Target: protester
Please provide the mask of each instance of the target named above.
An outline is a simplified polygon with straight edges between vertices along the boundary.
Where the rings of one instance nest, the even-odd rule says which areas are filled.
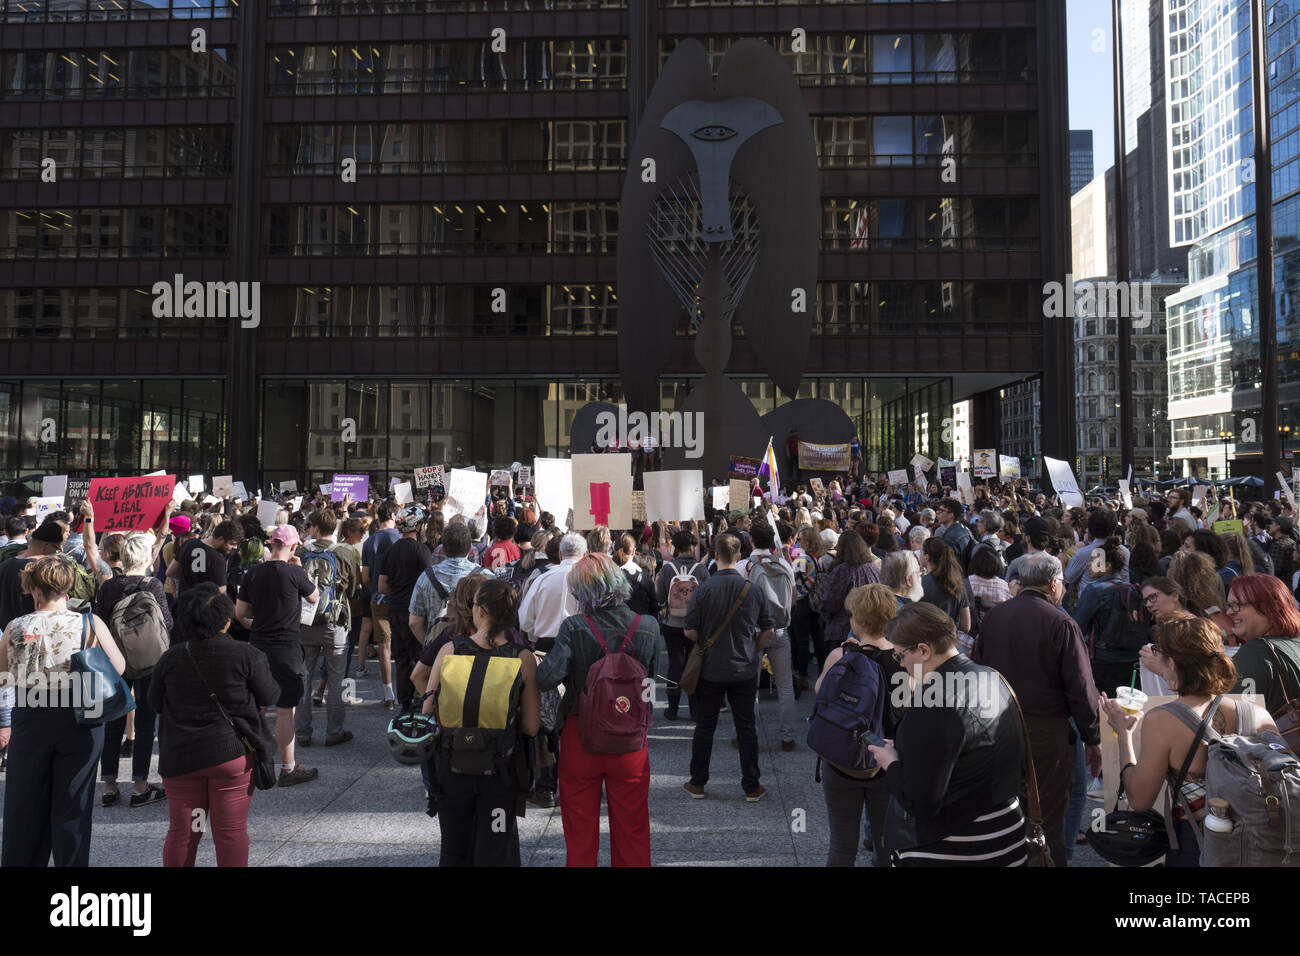
[[[74,584],[73,560],[53,554],[30,559],[21,567],[20,586],[32,599],[34,610],[8,621],[0,645],[0,672],[10,675],[20,694],[10,716],[11,727],[0,728],[0,743],[8,746],[0,865],[7,867],[45,867],[52,860],[57,867],[88,867],[90,854],[95,767],[103,750],[105,728],[100,723],[78,723],[74,706],[81,694],[71,694],[71,657],[84,648],[100,646],[119,675],[125,668],[125,660],[101,617],[67,609],[67,596]],[[31,696],[43,706],[27,706],[28,688],[44,688],[47,692]],[[60,685],[65,693],[51,692]]]
[[[334,746],[346,743],[353,739],[352,731],[344,729],[346,706],[343,696],[343,679],[345,675],[348,634],[351,627],[351,599],[360,586],[360,573],[355,550],[336,541],[337,519],[333,510],[321,509],[312,514],[308,523],[313,537],[309,545],[302,545],[295,551],[301,565],[319,595],[313,622],[301,625],[299,637],[303,650],[305,673],[315,675],[323,662],[326,669],[326,688],[324,700],[327,706],[325,746]],[[295,730],[297,747],[310,747],[313,743],[313,700],[309,683],[304,689],[295,714]]]
[[[969,635],[971,624],[970,597],[957,555],[938,538],[931,538],[923,545],[921,557],[923,572],[921,601],[932,604],[945,612],[954,622],[960,635]]]
[[[149,705],[159,713],[159,770],[168,788],[170,824],[163,849],[163,866],[193,866],[204,830],[211,830],[218,866],[247,867],[249,848],[247,820],[254,787],[252,777],[255,759],[225,715],[241,719],[245,727],[259,728],[262,708],[274,703],[280,692],[264,652],[228,634],[236,610],[228,597],[212,583],[201,583],[184,591],[177,603],[177,614],[184,622],[189,641],[164,653],[149,685]],[[201,813],[204,826],[194,826]]]
[[[858,587],[879,582],[881,562],[873,556],[861,536],[854,532],[845,532],[838,539],[834,561],[826,584],[820,612],[823,635],[821,652],[817,656],[824,662],[831,648],[840,645],[847,636],[850,626],[850,614],[845,604],[848,593]]]
[[[603,655],[631,654],[648,675],[653,673],[660,645],[659,628],[653,617],[636,613],[625,603],[632,587],[612,559],[602,554],[587,554],[567,574],[567,585],[581,612],[564,620],[553,647],[539,667],[537,680],[540,690],[550,690],[563,683],[565,689],[561,711],[561,753],[559,784],[563,799],[561,810],[568,866],[596,866],[599,844],[602,788],[609,811],[611,860],[614,866],[649,866],[651,862],[649,806],[650,772],[648,746],[624,754],[589,753],[579,732],[578,713],[589,702],[584,692],[590,670]]]
[[[915,603],[903,608],[886,631],[895,658],[915,686],[937,682],[943,689],[940,705],[906,706],[894,740],[868,749],[884,771],[891,795],[884,842],[892,849],[894,866],[1017,866],[1026,861],[1024,821],[1019,796],[1025,755],[1021,722],[1014,703],[994,671],[973,662],[958,650],[956,629],[950,617],[931,604]],[[949,675],[968,676],[982,691],[972,696],[953,692]]]
[[[710,577],[705,562],[696,560],[697,538],[689,531],[681,528],[671,536],[672,559],[665,561],[656,578],[656,598],[662,610],[661,629],[668,655],[668,667],[665,718],[674,721],[678,719],[682,690],[678,684],[690,647],[684,633],[686,604],[695,589]],[[697,718],[693,695],[686,695],[691,719]],[[687,578],[693,578],[696,583],[692,584]],[[674,581],[678,589],[674,595]]]
[[[374,639],[380,675],[380,682],[384,697],[383,706],[390,710],[395,708],[395,698],[392,686],[391,655],[391,632],[387,596],[378,592],[379,568],[389,547],[401,537],[387,504],[381,503],[376,508],[374,529],[362,546],[362,582],[371,592],[369,615],[364,621],[359,639],[357,677],[364,677],[367,673],[367,649],[369,640]]]
[[[747,560],[746,577],[765,598],[773,624],[773,636],[765,649],[778,699],[779,729],[782,751],[796,750],[795,736],[794,696],[789,631],[795,583],[794,571],[775,549],[776,533],[768,522],[759,522],[753,526],[751,534],[755,547]]]
[[[1112,689],[1130,681],[1132,673],[1138,664],[1138,651],[1108,644],[1106,637],[1117,615],[1126,613],[1123,601],[1126,596],[1122,576],[1125,560],[1118,537],[1113,536],[1098,544],[1105,556],[1105,571],[1094,575],[1093,585],[1084,591],[1072,614],[1085,640],[1092,662],[1093,679],[1097,687]]]
[[[388,610],[391,634],[394,692],[398,708],[405,711],[410,709],[414,692],[410,677],[418,657],[420,642],[410,628],[410,605],[414,590],[420,578],[433,564],[432,551],[420,538],[426,518],[426,512],[418,506],[408,505],[395,515],[396,528],[401,536],[385,551],[378,579],[378,593],[384,595]]]
[[[1269,713],[1277,713],[1287,701],[1300,698],[1300,612],[1293,597],[1276,577],[1256,574],[1238,576],[1232,582],[1226,607],[1233,633],[1242,645],[1231,659],[1239,679],[1231,692],[1262,695]]]

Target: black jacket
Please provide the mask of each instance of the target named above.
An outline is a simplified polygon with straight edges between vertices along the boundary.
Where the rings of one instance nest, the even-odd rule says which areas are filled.
[[[232,716],[243,717],[251,726],[258,726],[260,708],[274,703],[280,694],[279,686],[272,676],[266,656],[261,650],[223,634],[174,646],[163,654],[151,676],[148,701],[159,716],[159,775],[165,778],[183,775],[233,760],[247,752],[242,743],[209,696],[203,680]],[[192,645],[193,662],[186,647]]]
[[[894,740],[900,758],[890,766],[885,776],[893,799],[887,821],[886,844],[898,851],[939,841],[960,825],[966,824],[1020,793],[1022,779],[1023,743],[1021,723],[1016,708],[997,673],[959,653],[925,677],[927,681],[937,677],[941,688],[959,674],[962,681],[973,681],[974,695],[962,700],[960,694],[945,694],[943,707],[932,704],[928,696],[910,697]]]

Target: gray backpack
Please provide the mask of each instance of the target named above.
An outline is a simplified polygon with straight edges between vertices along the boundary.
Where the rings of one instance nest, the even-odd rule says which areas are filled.
[[[1300,761],[1276,731],[1257,731],[1255,705],[1238,698],[1239,733],[1224,735],[1207,725],[1204,735],[1209,742],[1205,781],[1206,800],[1220,797],[1228,803],[1233,826],[1231,833],[1218,833],[1211,829],[1192,828],[1200,844],[1200,867],[1300,866]],[[1189,707],[1174,702],[1163,708],[1197,732],[1202,722]],[[1194,818],[1188,807],[1188,820]],[[1199,737],[1192,746],[1199,746]]]
[[[789,627],[793,587],[792,574],[787,575],[787,566],[772,554],[756,556],[750,559],[748,579],[756,584],[766,603],[773,620],[773,628],[777,630]]]
[[[139,587],[129,592],[114,605],[108,622],[110,630],[125,659],[124,678],[132,680],[149,675],[162,655],[170,646],[168,631],[157,600],[151,592]]]

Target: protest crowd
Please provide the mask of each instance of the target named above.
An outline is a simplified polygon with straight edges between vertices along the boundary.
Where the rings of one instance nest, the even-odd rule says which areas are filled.
[[[340,480],[304,495],[289,483],[262,496],[218,478],[210,495],[178,484],[140,491],[140,479],[98,479],[63,503],[9,496],[0,502],[1,747],[5,748],[3,866],[88,866],[93,807],[169,805],[163,865],[193,866],[202,835],[190,822],[202,810],[221,866],[246,866],[257,789],[311,786],[310,748],[357,746],[347,721],[357,676],[378,673],[391,748],[440,829],[440,866],[521,865],[517,820],[530,808],[559,808],[569,865],[596,865],[605,800],[613,865],[651,865],[649,728],[656,719],[694,723],[690,768],[680,799],[705,800],[736,785],[709,775],[720,718],[729,714],[746,803],[766,796],[754,706],[761,682],[777,695],[781,750],[804,750],[824,792],[831,866],[1065,866],[1084,842],[1118,865],[1300,865],[1300,535],[1292,496],[1247,502],[1213,488],[1121,489],[1092,495],[1031,490],[1028,480],[900,472],[864,475],[857,441],[849,470],[779,476],[771,451],[752,468],[710,479],[673,518],[657,493],[666,472],[587,482],[578,471],[615,455],[575,456],[565,495],[542,493],[544,459],[460,484],[397,481],[387,490]],[[1084,817],[1089,795],[1110,791],[1105,828]],[[796,699],[813,696],[812,718],[796,721]]]

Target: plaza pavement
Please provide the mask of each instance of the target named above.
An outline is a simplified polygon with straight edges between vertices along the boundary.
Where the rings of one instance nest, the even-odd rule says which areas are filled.
[[[728,712],[720,715],[706,799],[693,801],[680,788],[688,777],[693,722],[670,722],[663,717],[663,685],[658,684],[654,726],[650,732],[652,861],[661,866],[824,866],[828,842],[821,785],[814,781],[815,757],[803,743],[814,696],[806,692],[797,703],[796,751],[781,752],[775,695],[762,690],[758,708],[761,779],[769,793],[757,804],[746,804],[740,785],[738,751],[729,744],[735,730]],[[437,866],[439,833],[437,821],[427,817],[419,768],[400,765],[390,757],[385,734],[392,713],[381,708],[376,662],[370,662],[370,677],[355,682],[362,704],[348,706],[345,725],[356,737],[347,745],[323,747],[325,709],[314,708],[314,746],[298,751],[300,761],[321,771],[315,782],[255,793],[249,820],[251,866]],[[124,795],[116,808],[100,806],[101,785],[96,785],[91,866],[160,866],[168,818],[166,801],[134,810],[128,806],[130,759],[122,758],[119,786]],[[525,819],[518,820],[524,866],[563,866],[565,850],[559,809],[542,810],[529,805]],[[1105,865],[1085,845],[1077,848],[1073,865]],[[216,865],[211,840],[202,840],[196,862],[201,866]],[[602,817],[601,865],[609,865],[608,820]],[[869,865],[870,851],[862,850],[857,865]],[[666,658],[661,654],[659,674],[666,673]],[[156,756],[150,780],[156,781]]]

